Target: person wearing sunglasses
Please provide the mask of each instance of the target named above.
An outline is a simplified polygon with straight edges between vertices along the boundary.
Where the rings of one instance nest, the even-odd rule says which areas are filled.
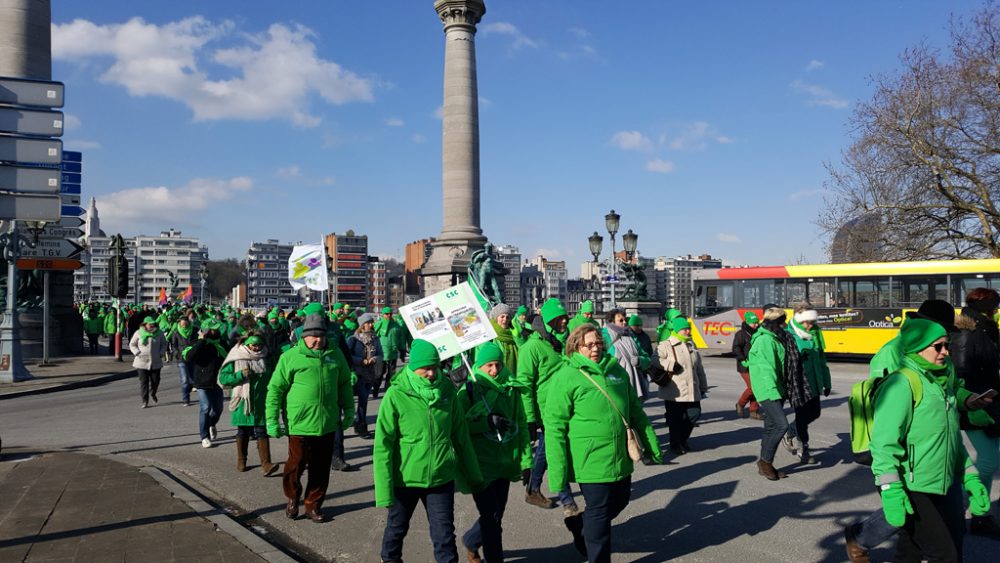
[[[939,324],[925,319],[907,319],[900,331],[900,345],[904,355],[898,369],[886,377],[876,390],[871,440],[872,470],[879,488],[886,522],[899,529],[895,561],[961,561],[964,514],[954,512],[962,505],[953,501],[952,484],[959,480],[970,497],[970,508],[973,516],[989,513],[989,495],[968,455],[961,436],[955,388],[958,384],[950,365],[948,332]]]

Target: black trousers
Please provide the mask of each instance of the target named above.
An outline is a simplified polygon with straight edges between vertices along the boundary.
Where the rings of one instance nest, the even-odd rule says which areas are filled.
[[[669,429],[671,447],[678,448],[686,445],[691,435],[695,423],[700,415],[700,402],[687,402],[665,401],[665,419]]]
[[[808,425],[816,420],[820,417],[821,411],[820,397],[816,396],[803,405],[795,409],[795,429],[800,441],[804,444],[809,444],[809,436]]]
[[[156,396],[160,382],[160,368],[147,370],[143,369],[137,369],[140,386],[140,391],[143,402],[148,402],[150,395]]]
[[[965,524],[962,494],[954,494],[962,489],[953,486],[948,495],[937,495],[915,492],[907,492],[915,514],[907,517],[906,524],[899,530],[896,552],[893,561],[900,563],[918,563],[925,560],[931,563],[952,563],[962,561],[962,544]]]
[[[618,481],[609,483],[581,483],[580,488],[586,502],[586,507],[583,514],[584,536],[590,563],[611,563],[611,523],[629,503],[630,498],[631,476]]]
[[[489,483],[482,491],[473,493],[473,499],[480,515],[478,519],[463,537],[463,542],[466,548],[476,551],[482,546],[483,552],[483,559],[488,563],[500,563],[504,561],[502,541],[502,521],[509,495],[510,480],[504,479],[498,479]]]
[[[95,333],[87,333],[88,342],[89,346],[89,350],[91,354],[98,354],[98,344],[99,334]]]

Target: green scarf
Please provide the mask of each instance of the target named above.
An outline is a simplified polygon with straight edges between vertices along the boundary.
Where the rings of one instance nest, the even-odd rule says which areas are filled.
[[[146,330],[145,326],[142,326],[139,330],[139,334],[140,340],[143,346],[147,345],[150,338],[151,338],[157,334],[158,330],[154,330],[152,333]]]
[[[225,358],[228,354],[226,350],[220,345],[219,341],[214,339],[204,338],[205,342],[213,345],[217,351],[220,357]]]
[[[919,368],[927,373],[940,387],[945,388],[950,379],[951,371],[948,364],[940,365],[929,361],[917,353],[910,353],[905,356],[915,363]]]
[[[690,342],[691,339],[690,336],[685,336],[679,333],[674,332],[670,335],[674,337],[675,337],[682,342],[686,342],[684,343]]]
[[[497,340],[502,343],[508,345],[516,345],[515,339],[511,329],[504,328],[495,321],[491,321],[492,324],[497,335]]]
[[[413,390],[430,406],[435,405],[441,398],[442,393],[440,388],[437,384],[439,375],[437,375],[434,381],[430,381],[423,377],[417,374],[412,370],[408,368],[404,370]]]
[[[194,330],[194,326],[190,323],[186,328],[176,323],[170,333],[170,337],[172,337],[174,333],[178,333],[185,339],[189,339]]]

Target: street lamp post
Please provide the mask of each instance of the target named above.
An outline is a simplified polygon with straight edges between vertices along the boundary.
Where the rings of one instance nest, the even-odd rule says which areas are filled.
[[[617,280],[616,236],[620,225],[620,215],[612,209],[605,217],[605,226],[611,238],[611,254],[609,258],[609,271],[611,290],[611,309],[617,308],[616,286]],[[595,231],[588,239],[590,252],[594,257],[595,264],[599,260],[603,245],[603,237]],[[627,253],[630,247],[633,253],[637,242],[637,236],[630,230],[623,238]]]
[[[8,221],[9,229],[7,233],[0,234],[0,249],[8,266],[6,310],[0,323],[0,382],[10,383],[33,378],[23,364],[18,331],[19,325],[17,317],[17,271],[16,262],[20,255],[20,249],[24,246],[34,247],[33,243],[18,231],[15,220]]]
[[[200,302],[204,305],[204,293],[205,287],[208,277],[208,272],[207,263],[203,261],[199,269],[200,289]]]

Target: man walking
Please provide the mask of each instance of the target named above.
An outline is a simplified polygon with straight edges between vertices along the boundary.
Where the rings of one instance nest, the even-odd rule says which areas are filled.
[[[213,318],[202,322],[200,338],[182,352],[181,359],[188,363],[189,374],[193,385],[197,390],[200,405],[199,416],[199,430],[203,448],[212,448],[212,442],[217,439],[216,425],[221,417],[223,406],[223,392],[217,383],[218,375],[227,353],[220,343],[222,324]]]

